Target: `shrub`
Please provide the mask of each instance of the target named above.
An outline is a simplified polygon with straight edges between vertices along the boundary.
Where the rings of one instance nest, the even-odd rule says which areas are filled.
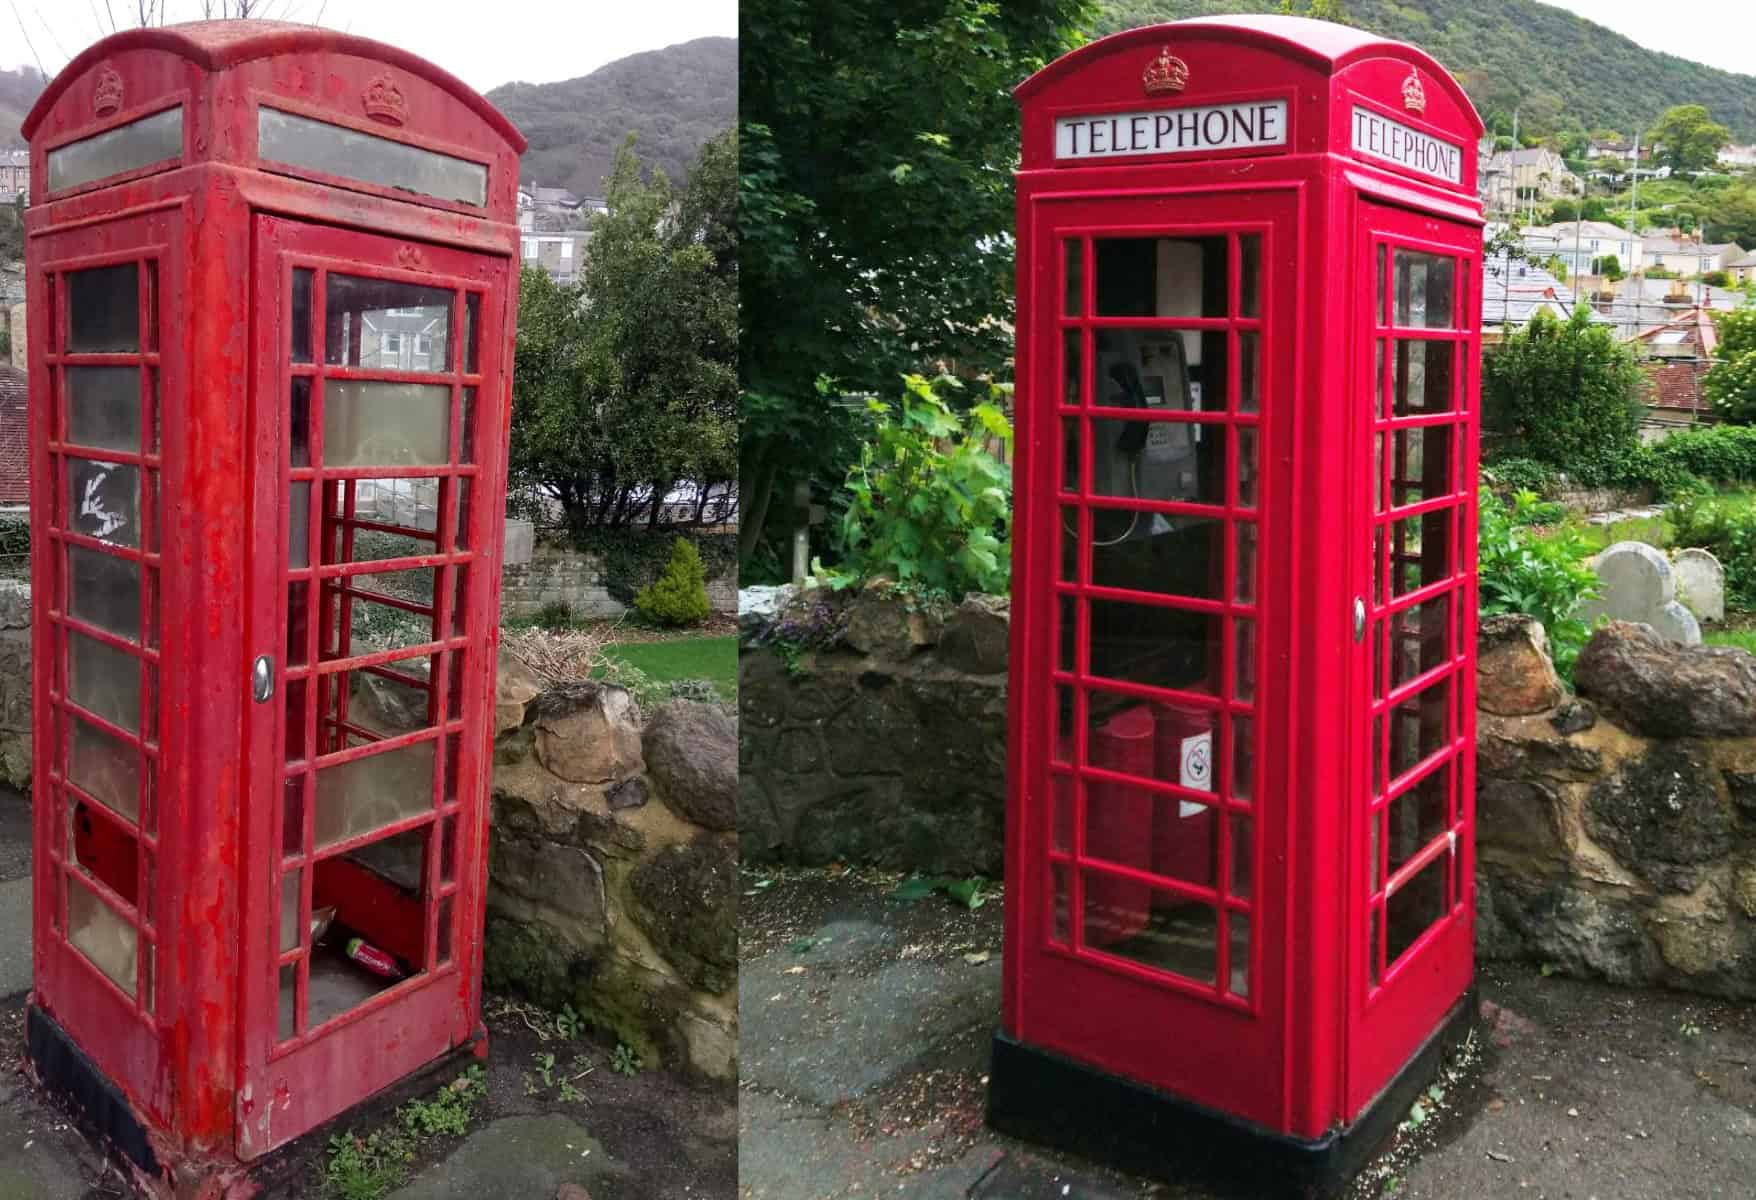
[[[958,598],[969,592],[1005,592],[1009,584],[1011,476],[1008,464],[989,447],[993,441],[1010,448],[1012,429],[998,402],[1003,390],[990,385],[989,398],[961,414],[953,410],[944,394],[964,385],[946,376],[933,383],[918,375],[908,375],[899,406],[869,401],[877,425],[845,482],[851,500],[841,522],[845,569],[830,576],[835,587],[886,576],[909,592]]]
[[[668,566],[658,580],[640,591],[635,598],[635,607],[646,619],[662,625],[681,626],[700,624],[706,620],[711,611],[705,585],[705,570],[699,553],[693,543],[686,538],[679,537],[674,541]]]
[[[1674,531],[1673,544],[1679,547],[1703,548],[1713,553],[1725,571],[1727,596],[1743,609],[1756,605],[1756,512],[1709,497],[1689,497],[1672,506],[1668,515]]]
[[[1591,551],[1578,531],[1568,525],[1542,538],[1533,531],[1527,513],[1539,501],[1532,492],[1520,492],[1508,505],[1484,488],[1479,496],[1478,551],[1479,609],[1482,617],[1516,612],[1534,617],[1544,625],[1557,671],[1570,680],[1572,667],[1590,632],[1586,623],[1575,614],[1581,602],[1596,594],[1596,575],[1583,563]]]
[[[1691,429],[1676,433],[1650,448],[1656,460],[1716,484],[1725,485],[1756,482],[1756,426],[1722,425]]]
[[[1515,456],[1497,460],[1482,467],[1483,482],[1494,489],[1514,493],[1521,491],[1529,491],[1542,496],[1552,496],[1560,490],[1561,478],[1555,468],[1527,457]]]
[[[1646,383],[1632,350],[1618,341],[1612,326],[1593,321],[1590,307],[1579,304],[1565,324],[1544,311],[1537,312],[1525,329],[1513,333],[1499,350],[1485,357],[1483,365],[1483,399],[1485,415],[1491,428],[1514,439],[1526,456],[1558,467],[1583,480],[1603,473],[1636,447],[1642,395]]]

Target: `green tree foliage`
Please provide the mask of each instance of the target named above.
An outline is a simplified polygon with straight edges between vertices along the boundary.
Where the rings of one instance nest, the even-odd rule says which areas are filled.
[[[685,191],[676,194],[662,171],[644,183],[631,138],[619,153],[608,191],[609,211],[595,218],[582,283],[560,288],[541,272],[527,269],[522,279],[514,391],[511,468],[513,487],[554,499],[575,528],[660,522],[660,500],[681,480],[708,486],[728,482],[735,471],[738,249],[734,202],[736,134],[730,130],[705,145]]]
[[[1747,306],[1714,315],[1719,332],[1719,341],[1714,351],[1715,363],[1702,378],[1703,393],[1722,420],[1739,425],[1756,424],[1756,307]]]
[[[1632,351],[1618,341],[1612,326],[1591,321],[1588,306],[1578,305],[1565,323],[1540,310],[1525,328],[1512,334],[1499,349],[1485,356],[1483,364],[1483,414],[1490,427],[1507,437],[1523,455],[1573,472],[1623,459],[1635,446],[1645,380]]]
[[[1706,107],[1700,104],[1687,104],[1669,107],[1648,135],[1657,145],[1659,159],[1677,171],[1699,171],[1714,167],[1720,149],[1731,141],[1731,133],[1727,127],[1713,121]]]
[[[1581,212],[1580,205],[1573,200],[1565,198],[1556,199],[1551,205],[1549,218],[1551,223],[1571,222],[1580,218]]]
[[[1617,255],[1608,255],[1593,259],[1591,269],[1593,274],[1604,276],[1612,280],[1621,280],[1624,276],[1624,272]]]
[[[839,585],[886,577],[912,592],[959,598],[968,592],[1005,592],[1009,584],[1011,475],[1005,460],[994,451],[1011,447],[1012,431],[1000,405],[1002,391],[990,385],[990,396],[961,415],[946,399],[964,386],[948,376],[934,383],[914,374],[904,378],[904,392],[897,407],[878,400],[868,402],[876,422],[874,436],[863,445],[859,463],[849,472],[846,486],[852,498],[841,525],[846,567],[834,576]]]
[[[705,569],[699,552],[688,538],[678,537],[673,544],[671,557],[663,574],[635,596],[635,608],[648,620],[663,625],[676,627],[701,624],[709,617],[711,609],[705,586]]]
[[[952,368],[966,376],[1003,373],[1010,349],[1013,273],[1011,172],[1018,155],[1018,114],[1009,89],[1075,43],[1090,14],[1085,0],[841,0],[747,0],[740,8],[742,157],[739,207],[743,242],[743,420],[740,452],[741,550],[747,562],[757,549],[772,502],[806,479],[834,488],[853,459],[865,416],[846,396],[876,392],[903,372]]]

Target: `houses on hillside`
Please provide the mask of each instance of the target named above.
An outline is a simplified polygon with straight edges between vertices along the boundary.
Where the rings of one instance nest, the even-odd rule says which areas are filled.
[[[1734,242],[1718,244],[1704,243],[1699,236],[1665,235],[1650,231],[1641,237],[1642,269],[1649,271],[1658,269],[1684,276],[1691,276],[1729,268],[1731,262],[1745,255],[1743,249]]]
[[[20,193],[28,196],[30,172],[30,158],[28,149],[0,150],[0,203],[12,204]]]
[[[591,235],[587,227],[594,213],[607,211],[607,202],[601,197],[580,196],[565,188],[544,187],[534,183],[520,185],[518,192],[518,221],[521,232],[521,257],[525,265],[540,267],[559,284],[567,285],[576,281],[582,269]]]
[[[1574,221],[1542,226],[1526,226],[1519,232],[1527,254],[1542,259],[1557,257],[1565,264],[1570,279],[1595,273],[1592,264],[1613,256],[1623,271],[1632,270],[1643,252],[1643,237],[1606,221]]]
[[[1582,181],[1567,167],[1559,154],[1546,147],[1539,147],[1491,152],[1480,168],[1478,186],[1482,199],[1490,212],[1512,212],[1522,203],[1533,201],[1544,203],[1560,197],[1580,194],[1583,189]]]
[[[1482,341],[1487,345],[1499,343],[1511,332],[1526,325],[1538,311],[1543,311],[1559,320],[1569,319],[1577,301],[1572,289],[1543,268],[1519,259],[1490,259],[1484,263],[1482,294]],[[1592,320],[1608,323],[1609,319],[1592,310]]]

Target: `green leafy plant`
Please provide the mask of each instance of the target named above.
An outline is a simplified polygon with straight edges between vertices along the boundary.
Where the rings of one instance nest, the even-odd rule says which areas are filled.
[[[1668,514],[1673,530],[1673,543],[1678,546],[1706,549],[1713,553],[1724,569],[1728,598],[1744,609],[1756,605],[1756,510],[1718,497],[1688,497],[1672,505]]]
[[[481,1066],[471,1066],[463,1075],[429,1099],[411,1101],[399,1110],[404,1129],[412,1134],[423,1136],[447,1135],[462,1136],[466,1131],[477,1104],[487,1093],[485,1074]]]
[[[1519,492],[1508,506],[1484,488],[1479,496],[1478,557],[1480,612],[1483,617],[1517,612],[1534,617],[1543,623],[1558,672],[1570,679],[1572,667],[1590,632],[1585,622],[1576,615],[1580,603],[1596,594],[1597,577],[1584,562],[1591,552],[1578,531],[1568,525],[1539,538],[1524,515],[1539,501],[1532,492]]]
[[[971,910],[979,909],[998,894],[997,889],[985,879],[979,876],[967,878],[913,876],[899,884],[890,894],[893,899],[911,901],[924,899],[936,893],[942,893],[955,902]]]
[[[406,1136],[381,1130],[363,1137],[348,1133],[336,1134],[329,1140],[323,1176],[323,1194],[336,1200],[380,1200],[406,1181],[414,1154],[414,1147]]]
[[[571,1004],[567,1003],[555,1018],[556,1030],[562,1037],[570,1040],[578,1037],[584,1032],[584,1021]]]
[[[1714,351],[1715,365],[1702,377],[1702,391],[1722,420],[1739,425],[1756,424],[1756,307],[1746,306],[1715,316],[1720,338]]]
[[[658,579],[635,596],[635,607],[646,619],[662,625],[677,627],[701,624],[709,617],[711,609],[705,586],[705,572],[699,552],[690,540],[679,537],[674,541],[668,567]]]
[[[630,1077],[637,1075],[643,1068],[642,1060],[636,1051],[625,1043],[619,1043],[611,1056],[611,1069],[617,1073]]]
[[[906,591],[957,599],[970,592],[1003,592],[1010,582],[1011,473],[1004,456],[1012,444],[1012,428],[1002,408],[1005,390],[990,384],[987,398],[960,415],[946,398],[962,390],[964,384],[947,376],[931,382],[919,375],[907,375],[899,404],[869,400],[876,427],[845,483],[852,498],[841,525],[846,569],[828,574],[833,586],[841,587],[875,578],[890,578]]]

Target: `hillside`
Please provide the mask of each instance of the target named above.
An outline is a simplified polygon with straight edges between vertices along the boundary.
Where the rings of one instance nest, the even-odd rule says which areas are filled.
[[[46,79],[34,68],[26,66],[13,70],[0,69],[0,149],[21,147],[25,144],[20,133],[20,125],[38,96],[46,85]]]
[[[1756,76],[1731,73],[1640,47],[1632,40],[1571,13],[1530,0],[1472,0],[1467,5],[1441,0],[1342,0],[1349,23],[1419,45],[1457,73],[1490,126],[1519,106],[1521,127],[1541,135],[1567,128],[1612,129],[1625,134],[1649,128],[1667,106],[1700,102],[1742,142],[1756,141]],[[1187,16],[1279,9],[1275,0],[1101,0],[1094,35]]]
[[[602,179],[611,168],[615,151],[630,130],[639,134],[638,151],[644,164],[663,168],[674,181],[683,179],[705,140],[735,123],[737,107],[737,41],[729,38],[701,38],[658,50],[627,56],[576,79],[540,85],[513,83],[494,89],[486,94],[523,132],[531,144],[523,159],[521,178],[548,186],[564,186],[582,195],[602,195]]]

